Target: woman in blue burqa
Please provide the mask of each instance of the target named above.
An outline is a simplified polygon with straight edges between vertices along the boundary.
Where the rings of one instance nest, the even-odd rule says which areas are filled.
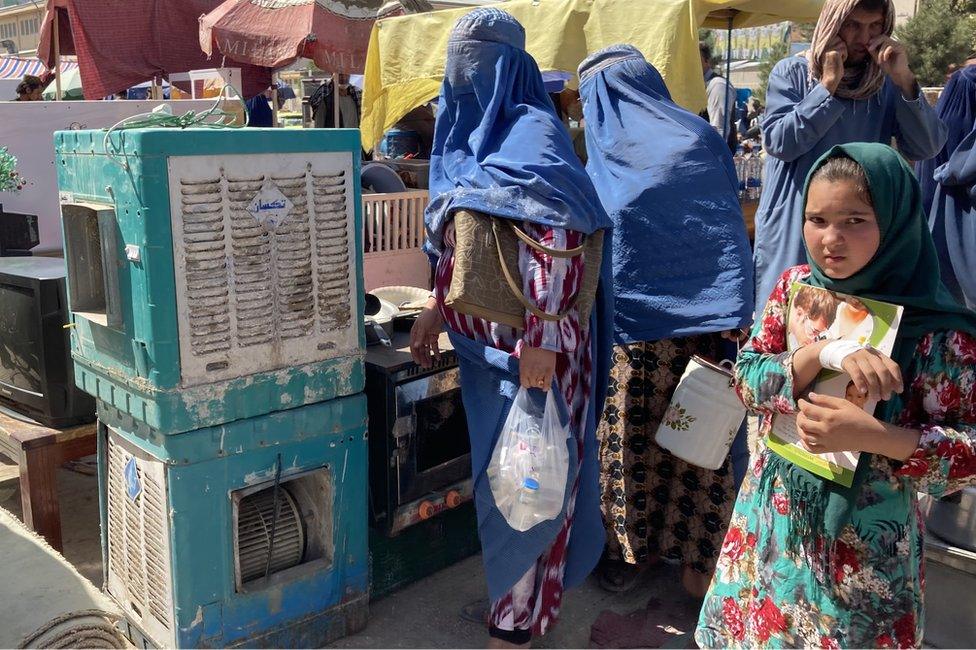
[[[673,103],[661,76],[634,46],[616,45],[591,55],[579,68],[588,156],[587,170],[613,224],[614,352],[605,415],[600,426],[602,500],[608,531],[607,558],[601,568],[601,585],[612,592],[629,590],[644,567],[658,560],[683,565],[682,583],[692,595],[703,596],[715,566],[735,500],[737,484],[731,458],[715,471],[689,464],[659,446],[653,439],[692,354],[712,359],[734,358],[736,347],[720,334],[749,326],[754,308],[752,266],[748,239],[737,195],[737,178],[727,145],[708,123]],[[741,435],[742,461],[747,461],[745,436]]]
[[[411,332],[411,350],[418,363],[427,367],[438,353],[437,337],[445,323],[459,360],[462,396],[470,431],[475,500],[489,595],[489,647],[525,646],[548,629],[557,618],[564,589],[579,583],[591,572],[602,551],[604,538],[599,506],[596,425],[607,381],[611,295],[598,288],[590,319],[583,322],[575,302],[587,263],[585,256],[554,257],[519,242],[519,267],[524,295],[538,310],[566,316],[556,321],[542,320],[528,310],[521,329],[460,313],[445,305],[454,270],[455,242],[453,220],[458,211],[472,211],[515,222],[534,240],[552,249],[573,249],[583,244],[586,237],[609,226],[609,221],[544,88],[539,68],[525,49],[525,30],[511,15],[497,9],[481,7],[460,18],[449,39],[445,75],[438,106],[430,174],[431,203],[426,212],[427,246],[436,266],[434,295]],[[544,400],[551,386],[567,421],[570,460],[564,510],[555,520],[542,522],[522,533],[510,527],[495,505],[485,472],[496,440],[519,386],[530,388],[534,399]],[[609,276],[609,251],[604,251],[602,271]]]
[[[957,300],[972,308],[976,308],[976,64],[971,64],[954,73],[942,93],[935,109],[946,128],[947,136],[945,147],[935,158],[916,164],[916,171],[922,191],[923,206],[929,217],[929,224],[938,254],[943,282]]]

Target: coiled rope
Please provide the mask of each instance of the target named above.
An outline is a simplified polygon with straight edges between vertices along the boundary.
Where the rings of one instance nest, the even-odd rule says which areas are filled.
[[[117,649],[134,647],[114,623],[122,618],[118,615],[97,609],[90,609],[66,613],[52,620],[24,638],[18,648],[32,648],[53,649],[70,648]]]

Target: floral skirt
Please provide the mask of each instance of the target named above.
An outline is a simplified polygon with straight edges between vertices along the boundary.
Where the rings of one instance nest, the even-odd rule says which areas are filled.
[[[657,557],[689,565],[699,573],[710,574],[714,569],[735,502],[735,485],[730,460],[717,470],[708,470],[682,461],[657,445],[654,436],[692,354],[715,359],[722,344],[718,334],[615,346],[605,412],[597,433],[600,441],[602,506],[608,534],[608,558],[641,565]]]

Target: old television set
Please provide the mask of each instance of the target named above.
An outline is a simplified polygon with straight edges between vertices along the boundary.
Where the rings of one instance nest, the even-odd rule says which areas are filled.
[[[69,321],[65,287],[65,264],[62,258],[36,257],[0,257],[0,406],[24,415],[47,426],[62,427],[95,420],[95,400],[78,389],[74,383],[68,328],[64,327]]]
[[[11,256],[32,256],[31,250],[40,244],[37,215],[12,212],[6,211],[0,202],[0,256],[6,257]]]

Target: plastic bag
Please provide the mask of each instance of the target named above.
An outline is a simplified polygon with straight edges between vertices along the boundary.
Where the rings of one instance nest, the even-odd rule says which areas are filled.
[[[539,523],[556,518],[562,510],[568,474],[569,456],[567,446],[568,431],[561,421],[554,390],[548,391],[543,409],[529,395],[528,390],[524,387],[519,390],[496,443],[487,471],[490,487],[496,505],[511,527],[519,531],[525,531]]]

